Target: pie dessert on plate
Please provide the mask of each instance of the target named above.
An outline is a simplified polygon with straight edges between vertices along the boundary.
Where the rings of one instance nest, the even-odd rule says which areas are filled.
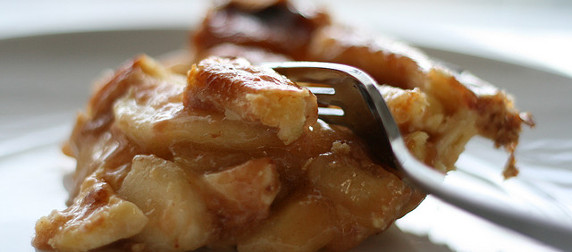
[[[287,1],[234,1],[217,6],[208,12],[202,24],[192,33],[190,49],[181,56],[159,61],[143,55],[134,58],[98,82],[85,111],[78,114],[73,132],[63,151],[77,160],[77,166],[69,187],[70,195],[67,209],[54,211],[38,220],[33,245],[42,250],[83,251],[110,247],[136,251],[187,251],[203,247],[236,249],[240,251],[289,251],[346,250],[356,246],[368,237],[381,232],[399,218],[415,208],[424,198],[424,193],[403,181],[392,166],[370,159],[371,150],[347,128],[328,124],[318,119],[316,98],[307,88],[257,64],[266,61],[302,60],[335,62],[352,65],[367,71],[381,84],[379,88],[391,110],[412,153],[428,165],[444,172],[452,169],[465,144],[476,135],[490,138],[497,147],[505,147],[511,155],[505,173],[507,177],[516,175],[513,153],[523,124],[533,124],[529,116],[516,110],[510,97],[504,92],[467,73],[456,73],[433,61],[415,48],[332,22],[330,16],[323,10],[298,7]]]

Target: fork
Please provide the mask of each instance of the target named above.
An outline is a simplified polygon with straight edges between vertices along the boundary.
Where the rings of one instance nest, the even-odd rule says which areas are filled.
[[[334,63],[312,62],[279,62],[275,63],[265,63],[261,65],[270,68],[296,82],[303,82],[323,84],[323,87],[309,87],[310,91],[314,93],[320,104],[340,107],[341,111],[335,109],[319,108],[319,118],[328,123],[342,125],[347,127],[364,140],[372,152],[374,158],[391,166],[397,168],[398,174],[407,182],[444,201],[474,214],[493,223],[518,232],[545,244],[566,251],[572,249],[572,226],[528,212],[521,208],[497,201],[492,200],[483,194],[467,193],[461,187],[443,183],[445,175],[419,161],[411,154],[406,146],[399,129],[390,111],[377,87],[377,82],[364,72],[354,67]]]

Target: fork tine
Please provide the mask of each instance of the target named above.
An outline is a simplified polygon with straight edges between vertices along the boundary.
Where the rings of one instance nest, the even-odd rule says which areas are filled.
[[[346,125],[346,120],[342,117],[344,116],[326,114],[320,113],[319,116],[319,118],[329,124],[342,125]]]
[[[339,100],[339,97],[332,95],[327,95],[315,94],[317,98],[319,104],[326,105],[332,105],[342,107],[340,108],[344,109],[344,104],[343,102]]]
[[[333,95],[335,94],[335,90],[334,88],[330,86],[326,87],[308,86],[303,86],[309,89],[313,94],[318,95]]]
[[[341,108],[323,107],[318,107],[318,112],[320,116],[337,116],[339,117],[344,116],[345,112]]]
[[[330,86],[326,87],[324,87],[308,86],[304,85],[304,87],[309,89],[317,98],[319,104],[324,105],[333,105],[335,104],[331,104],[332,98],[333,99],[336,92],[334,88]],[[307,84],[309,83],[305,83],[303,84]]]

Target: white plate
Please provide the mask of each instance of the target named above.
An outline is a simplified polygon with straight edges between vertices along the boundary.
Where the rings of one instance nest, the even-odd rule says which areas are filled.
[[[113,69],[128,59],[141,53],[157,56],[185,46],[188,32],[180,30],[119,31],[61,34],[4,40],[0,41],[0,241],[4,251],[33,251],[30,242],[34,234],[34,222],[54,209],[62,209],[67,196],[62,183],[63,175],[74,168],[74,161],[59,153],[59,146],[69,133],[75,114],[86,102],[92,82],[106,69]],[[505,152],[492,150],[492,142],[479,139],[472,141],[458,163],[460,171],[449,175],[447,183],[467,182],[465,173],[477,173],[490,179],[493,185],[503,185],[487,192],[491,197],[517,202],[534,212],[569,221],[572,208],[572,109],[572,79],[512,64],[444,51],[427,49],[428,54],[469,69],[477,75],[505,89],[516,97],[518,108],[534,113],[538,126],[533,130],[525,129],[517,155],[521,172],[521,177],[504,182],[500,176],[506,157]],[[358,251],[373,251],[383,248],[393,251],[448,251],[452,250],[473,251],[550,251],[550,248],[510,231],[504,230],[445,204],[429,196],[418,208],[399,221],[387,231],[365,242]],[[471,181],[479,191],[482,186],[478,181]]]

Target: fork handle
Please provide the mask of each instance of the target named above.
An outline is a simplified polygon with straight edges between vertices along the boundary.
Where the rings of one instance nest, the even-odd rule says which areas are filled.
[[[458,207],[489,221],[527,236],[552,247],[568,251],[572,250],[572,224],[569,222],[558,222],[553,219],[543,218],[537,215],[526,212],[519,208],[512,207],[487,198],[483,195],[473,194],[468,194],[458,188],[443,184],[443,175],[420,162],[407,152],[397,151],[395,154],[400,161],[400,165],[407,166],[410,171],[406,171],[408,176],[416,185],[440,199],[450,204]],[[392,146],[397,149],[402,149],[406,147],[402,139],[393,139]]]

